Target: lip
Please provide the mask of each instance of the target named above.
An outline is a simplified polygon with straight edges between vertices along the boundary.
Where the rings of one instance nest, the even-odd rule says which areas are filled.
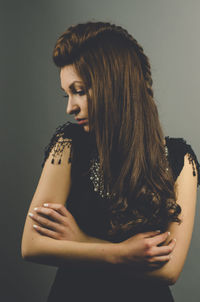
[[[88,122],[88,119],[84,119],[80,120],[76,120],[79,122],[77,123],[81,125],[82,124],[84,124]]]
[[[80,121],[78,120],[86,119],[88,118],[81,118],[75,117],[75,120]]]

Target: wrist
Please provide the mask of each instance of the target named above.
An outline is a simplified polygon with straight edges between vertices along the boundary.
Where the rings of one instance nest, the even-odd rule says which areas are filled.
[[[122,263],[121,260],[121,249],[118,243],[114,243],[110,241],[105,240],[98,238],[85,234],[85,242],[90,243],[104,243],[108,244],[108,252],[106,257],[107,259],[106,261],[110,263],[111,264],[115,264]]]
[[[104,243],[108,244],[108,248],[107,259],[106,261],[112,264],[122,264],[123,262],[123,250],[120,244],[119,243],[115,243],[105,240],[88,235],[85,232],[83,242],[88,243]]]
[[[114,244],[115,246],[113,250],[113,255],[114,263],[119,265],[123,265],[124,264],[123,257],[124,253],[123,252],[123,248],[121,244],[120,243],[116,243]]]
[[[104,246],[108,248],[106,255],[106,259],[107,259],[106,261],[112,265],[117,265],[122,263],[121,260],[120,252],[120,248],[118,244],[119,243],[115,243],[109,242],[109,244],[107,244]]]

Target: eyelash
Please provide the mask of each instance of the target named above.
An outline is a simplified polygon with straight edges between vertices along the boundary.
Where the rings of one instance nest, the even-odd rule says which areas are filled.
[[[74,94],[77,94],[81,96],[86,94],[85,93],[82,89],[81,91],[74,91]],[[68,98],[70,96],[66,95],[63,95],[64,98]]]

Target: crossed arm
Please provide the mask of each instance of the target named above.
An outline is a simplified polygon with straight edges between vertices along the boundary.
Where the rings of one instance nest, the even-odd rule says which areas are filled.
[[[170,284],[174,284],[182,270],[188,251],[191,239],[195,213],[197,186],[197,177],[192,176],[192,167],[186,154],[184,161],[184,166],[177,180],[178,190],[178,198],[177,202],[181,205],[182,211],[180,217],[183,222],[179,225],[173,222],[169,228],[171,235],[161,234],[156,237],[151,234],[148,237],[143,234],[139,234],[119,244],[114,243],[88,236],[87,242],[81,242],[69,240],[57,240],[41,235],[34,230],[31,218],[27,215],[22,238],[21,249],[22,257],[27,260],[38,263],[57,266],[65,264],[69,262],[75,261],[99,263],[104,263],[113,266],[121,265],[129,263],[129,267],[134,276],[135,271],[136,277],[158,279]],[[69,152],[69,148],[65,147],[63,154],[63,164],[59,165],[51,165],[51,153],[46,161],[28,212],[33,212],[34,207],[38,207],[42,206],[44,202],[65,204],[70,190],[71,182],[70,178],[71,168],[70,163],[68,163]],[[138,261],[137,254],[141,255],[142,248],[145,256],[152,260],[156,251],[162,247],[157,247],[155,238],[160,238],[165,244],[169,251],[165,250],[165,254],[169,254],[173,257],[167,261],[161,266],[152,270],[136,269],[130,264]],[[169,243],[172,238],[176,238],[176,244]]]

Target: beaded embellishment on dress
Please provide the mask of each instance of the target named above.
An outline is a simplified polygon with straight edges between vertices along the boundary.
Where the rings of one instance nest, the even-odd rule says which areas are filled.
[[[71,148],[72,140],[70,139],[60,139],[57,144],[53,146],[53,150],[51,163],[54,164],[55,160],[55,157],[59,157],[58,164],[61,164],[61,160],[63,152],[63,151],[66,145],[69,148]]]
[[[197,176],[196,175],[194,164],[194,158],[193,157],[189,152],[188,157],[189,163],[192,164],[193,170],[193,176]]]
[[[93,158],[90,162],[91,162],[90,170],[89,168],[90,174],[90,179],[92,182],[94,187],[94,191],[99,193],[102,198],[106,198],[110,199],[114,197],[115,194],[110,194],[109,192],[105,192],[104,182],[103,179],[103,175],[100,170],[100,168],[99,155],[97,158]]]
[[[166,144],[165,146],[165,154],[167,160],[168,158],[168,148]],[[168,171],[169,170],[167,166],[166,171]]]
[[[56,164],[61,164],[61,160],[63,152],[64,149],[66,145],[71,148],[70,149],[70,155],[68,161],[70,163],[72,159],[72,138],[71,140],[73,129],[73,124],[69,122],[66,122],[65,124],[59,125],[50,140],[49,144],[45,147],[44,152],[44,156],[42,164],[41,163],[42,168],[43,168],[46,161],[49,156],[50,152],[53,150],[52,156],[53,156],[51,163],[53,164],[58,163]],[[65,137],[68,136],[68,130],[69,132],[69,137]],[[56,160],[54,159],[58,159],[58,161]]]
[[[94,189],[94,191],[99,193],[99,194],[102,198],[106,198],[110,199],[114,197],[116,195],[114,194],[110,194],[110,193],[105,191],[103,176],[102,172],[100,170],[99,156],[95,157],[97,158],[92,158],[90,161],[91,165],[90,166],[89,173],[90,171],[90,180],[92,181]],[[165,153],[166,159],[168,156],[168,148],[165,144]],[[168,167],[167,166],[166,171],[168,171]]]

